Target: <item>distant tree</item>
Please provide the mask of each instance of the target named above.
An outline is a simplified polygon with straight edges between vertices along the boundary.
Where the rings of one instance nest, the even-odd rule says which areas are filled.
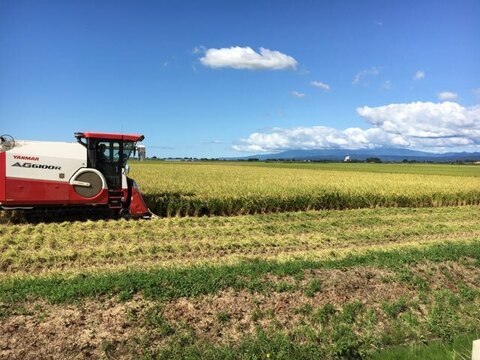
[[[380,163],[382,162],[380,158],[376,157],[370,157],[366,159],[366,162],[369,163]]]

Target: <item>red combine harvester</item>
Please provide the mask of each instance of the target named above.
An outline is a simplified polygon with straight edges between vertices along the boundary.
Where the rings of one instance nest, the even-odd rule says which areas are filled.
[[[43,210],[47,213],[56,211],[65,212],[72,210],[83,212],[102,213],[137,218],[148,218],[153,215],[147,207],[134,181],[127,177],[128,171],[127,161],[132,153],[135,154],[136,143],[144,139],[144,135],[83,132],[75,134],[77,143],[28,141],[16,141],[9,135],[0,136],[0,207],[4,209]]]

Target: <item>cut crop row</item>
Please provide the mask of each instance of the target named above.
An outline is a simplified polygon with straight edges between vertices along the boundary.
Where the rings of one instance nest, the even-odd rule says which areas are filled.
[[[293,257],[315,259],[338,258],[353,252],[362,253],[380,247],[384,249],[410,248],[453,241],[464,242],[480,238],[478,223],[480,208],[476,206],[412,209],[395,208],[300,212],[234,217],[164,218],[147,221],[106,221],[65,223],[0,225],[0,276],[34,275],[59,272],[66,273],[88,272],[106,269],[110,271],[125,268],[150,268],[156,266],[179,267],[205,263],[214,264],[237,263],[242,260],[255,258],[284,260]]]

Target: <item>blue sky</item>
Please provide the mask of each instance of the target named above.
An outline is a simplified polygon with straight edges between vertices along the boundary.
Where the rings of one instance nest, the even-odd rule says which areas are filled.
[[[73,141],[74,131],[138,132],[145,135],[149,155],[215,157],[300,148],[327,148],[404,147],[433,151],[480,150],[480,2],[475,0],[425,1],[155,1],[4,1],[0,2],[0,132],[22,139]]]

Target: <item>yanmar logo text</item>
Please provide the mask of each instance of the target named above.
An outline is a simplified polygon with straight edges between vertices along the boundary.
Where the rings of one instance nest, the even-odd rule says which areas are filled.
[[[41,169],[54,170],[61,170],[61,166],[50,165],[46,165],[30,163],[26,162],[27,163],[24,163],[17,162],[10,166],[14,167],[31,168]]]
[[[17,155],[13,155],[14,159],[21,160],[22,160],[39,161],[39,157],[31,156]]]

